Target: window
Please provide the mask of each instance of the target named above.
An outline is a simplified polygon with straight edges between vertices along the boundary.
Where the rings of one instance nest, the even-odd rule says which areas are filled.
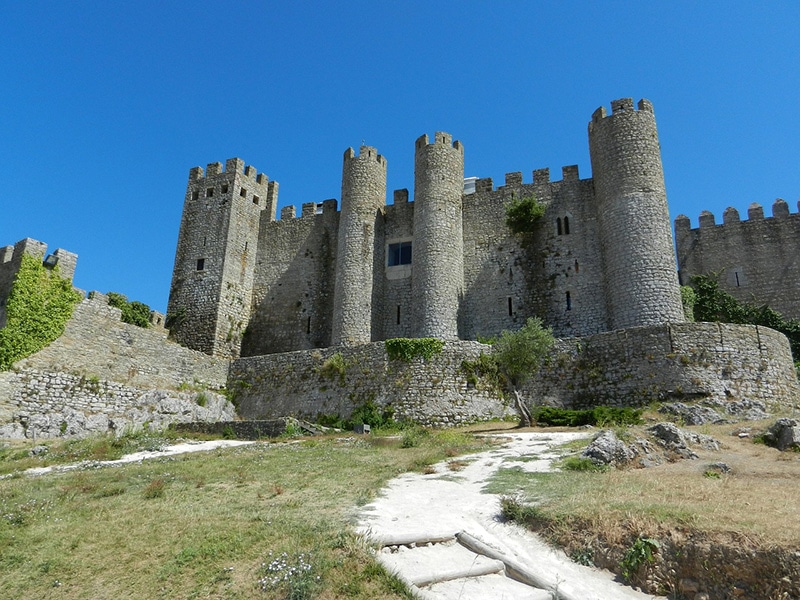
[[[199,198],[199,192],[197,191],[193,191],[191,196],[192,200],[198,200]]]
[[[228,191],[228,184],[223,184],[221,188],[221,192],[222,194],[226,194]]]
[[[513,304],[512,297],[508,297],[507,299],[508,311],[508,316],[513,316]]]
[[[389,244],[388,249],[388,261],[387,263],[388,267],[411,264],[412,260],[412,242],[408,241],[409,242],[402,242]]]
[[[252,200],[254,205],[255,204],[258,205],[260,201],[260,199],[258,196],[254,195]]]
[[[571,295],[569,291],[567,291],[566,294],[566,309],[567,311],[571,310],[572,306]]]
[[[564,234],[567,235],[570,233],[569,226],[569,217],[565,216],[564,219]]]
[[[247,190],[243,187],[240,190],[240,197],[246,198],[247,194]]]
[[[206,192],[206,196],[209,197],[213,197],[214,191],[214,189],[212,188],[207,188]]]
[[[400,323],[400,316],[401,306],[399,305],[397,305],[396,310],[396,324],[399,325]]]
[[[197,264],[196,265],[197,271],[201,271],[204,270],[204,265],[205,259],[203,258],[197,260]]]

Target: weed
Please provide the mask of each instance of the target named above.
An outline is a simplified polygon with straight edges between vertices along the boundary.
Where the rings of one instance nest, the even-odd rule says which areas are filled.
[[[301,554],[291,555],[285,552],[273,558],[270,552],[269,563],[262,563],[258,582],[258,586],[261,591],[268,591],[279,590],[285,593],[286,600],[310,600],[319,586],[320,578],[316,573],[312,563],[313,555],[300,553]]]
[[[567,471],[590,472],[603,472],[608,470],[608,465],[596,464],[591,459],[575,456],[570,456],[564,458],[561,462],[560,466],[562,470]]]
[[[150,481],[143,491],[143,497],[146,499],[153,499],[165,497],[165,491],[166,485],[163,478],[157,478]]]
[[[654,559],[654,552],[660,548],[660,543],[654,538],[639,537],[626,552],[620,563],[622,574],[626,581],[632,583],[638,575],[640,569],[644,566],[653,563]]]

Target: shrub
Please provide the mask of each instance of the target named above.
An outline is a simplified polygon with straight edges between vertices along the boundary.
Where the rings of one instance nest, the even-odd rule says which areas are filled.
[[[512,198],[510,203],[506,207],[506,224],[513,233],[518,234],[530,233],[536,223],[545,214],[545,206],[538,201],[535,196],[531,195],[521,198]]]
[[[340,384],[344,384],[346,369],[348,365],[343,356],[340,352],[336,352],[323,362],[323,363],[319,370],[320,375],[330,380],[338,379]]]
[[[145,328],[149,327],[151,310],[149,306],[143,303],[136,301],[129,301],[125,295],[115,292],[108,292],[108,301],[109,305],[120,309],[122,313],[121,318],[122,322]]]
[[[443,351],[444,341],[434,338],[393,338],[385,341],[385,348],[390,360],[401,360],[409,363],[413,358],[420,356],[426,361]]]
[[[653,563],[654,559],[654,552],[660,548],[660,544],[656,539],[640,537],[633,544],[626,552],[620,564],[621,571],[626,581],[633,582],[642,566]]]
[[[641,410],[628,407],[622,408],[600,406],[591,409],[579,410],[550,407],[540,407],[534,410],[532,416],[535,421],[541,425],[576,427],[586,425],[600,425],[604,426],[617,425],[634,425],[641,422]]]

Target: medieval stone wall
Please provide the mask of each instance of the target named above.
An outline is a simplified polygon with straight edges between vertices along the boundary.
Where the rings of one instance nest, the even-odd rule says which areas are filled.
[[[413,227],[415,203],[409,201],[408,189],[394,191],[394,203],[385,207],[379,258],[375,260],[375,277],[381,282],[382,296],[379,306],[380,329],[375,331],[374,340],[413,336],[413,309],[414,301],[412,293],[413,251],[412,245],[412,263],[389,266],[386,253],[389,244],[413,242]]]
[[[633,328],[603,333],[588,337],[560,340],[552,359],[530,382],[527,388],[528,395],[537,402],[580,408],[602,405],[613,406],[643,406],[656,401],[683,401],[709,398],[720,402],[747,400],[760,400],[771,406],[794,402],[800,392],[788,342],[782,334],[765,327],[717,323],[682,323]]]
[[[473,360],[489,347],[475,342],[447,342],[442,352],[428,360],[417,358],[408,363],[400,360],[389,360],[382,341],[361,346],[324,349],[238,359],[231,364],[229,386],[237,399],[239,414],[248,420],[292,415],[312,419],[322,414],[349,417],[355,408],[369,402],[385,407],[391,405],[395,419],[436,426],[448,426],[509,415],[509,409],[493,388],[482,383],[472,386],[462,365],[463,360]],[[331,356],[340,353],[344,369],[340,372],[329,367]]]
[[[748,219],[742,221],[737,210],[730,207],[723,213],[723,223],[717,224],[714,215],[706,210],[701,213],[698,228],[692,228],[688,217],[681,215],[674,220],[680,282],[688,286],[693,275],[717,275],[721,288],[741,301],[759,305],[766,304],[788,318],[800,318],[800,295],[797,288],[800,283],[800,253],[797,248],[800,237],[800,213],[790,213],[788,203],[779,199],[772,205],[772,217],[765,218],[762,206],[755,203],[748,208]]]

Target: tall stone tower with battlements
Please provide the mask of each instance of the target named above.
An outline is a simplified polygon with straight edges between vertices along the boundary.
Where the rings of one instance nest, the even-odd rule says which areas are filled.
[[[432,143],[426,134],[417,139],[415,149],[414,230],[412,290],[415,337],[437,337],[445,340],[458,338],[458,311],[464,285],[462,207],[464,185],[464,149],[459,141],[453,142],[450,133],[436,132]]]
[[[354,345],[372,342],[373,318],[373,294],[379,291],[379,282],[374,282],[375,276],[374,262],[381,256],[380,248],[376,250],[376,229],[380,227],[383,216],[381,212],[386,203],[386,187],[387,161],[374,148],[362,145],[358,157],[351,147],[344,154],[342,182],[342,205],[340,214],[334,299],[332,345]]]
[[[589,125],[589,145],[595,190],[596,214],[598,219],[610,330],[637,326],[684,320],[674,254],[674,248],[663,174],[659,142],[652,103],[641,99],[636,111],[631,98],[612,101],[612,114],[608,116],[603,106],[595,112]]]
[[[227,160],[224,171],[220,162],[208,164],[205,174],[201,167],[191,168],[184,204],[167,313],[168,325],[176,341],[196,350],[223,357],[238,357],[243,333],[250,319],[252,289],[261,218],[275,219],[278,185],[239,159]]]
[[[285,206],[275,220],[277,186],[237,159],[190,172],[169,305],[169,318],[173,336],[187,346],[222,357],[251,356],[333,346],[352,346],[395,337],[435,337],[445,340],[478,339],[521,327],[529,317],[539,317],[560,337],[580,337],[616,329],[684,321],[655,120],[651,102],[625,99],[613,101],[611,115],[600,107],[589,122],[589,148],[594,177],[581,179],[575,164],[561,168],[562,180],[551,180],[549,168],[534,169],[530,183],[519,172],[506,174],[504,185],[495,186],[491,178],[477,178],[464,185],[464,146],[443,131],[416,139],[413,202],[406,190],[395,190],[393,203],[386,204],[387,160],[370,146],[346,150],[343,162],[341,211],[335,199],[304,203],[299,215],[294,206]],[[514,234],[506,224],[506,208],[513,199],[535,197],[546,209],[524,234]]]

